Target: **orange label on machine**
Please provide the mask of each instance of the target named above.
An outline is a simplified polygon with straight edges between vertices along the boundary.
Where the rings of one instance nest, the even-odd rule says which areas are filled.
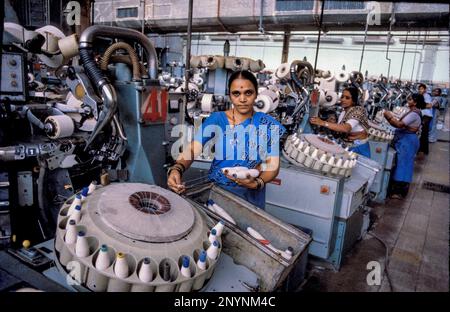
[[[143,121],[150,122],[165,122],[167,115],[168,95],[168,91],[163,89],[156,88],[152,88],[147,98],[144,102],[142,108],[142,117]]]
[[[316,89],[311,92],[310,100],[313,107],[317,106],[319,99],[320,95],[319,90]]]

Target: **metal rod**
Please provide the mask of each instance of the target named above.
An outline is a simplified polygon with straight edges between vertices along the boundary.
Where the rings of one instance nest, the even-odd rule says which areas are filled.
[[[50,23],[50,0],[47,0],[46,3],[46,24],[49,25]]]
[[[59,22],[59,27],[62,27],[63,23],[64,14],[63,14],[64,12],[63,5],[62,1],[60,1],[59,12],[60,17]]]
[[[416,72],[416,76],[415,80],[418,81],[419,76],[419,72],[421,71],[421,68],[423,73],[423,56],[422,52],[424,51],[425,46],[425,42],[427,35],[427,31],[425,31],[422,42],[422,48],[420,52],[420,59],[418,63],[417,71]]]
[[[363,60],[364,55],[365,51],[366,42],[368,29],[370,13],[370,11],[367,15],[365,29],[364,39],[363,44],[361,55],[360,63],[359,68],[359,72],[361,72],[361,71]]]
[[[362,51],[358,48],[349,48],[340,46],[336,47],[331,47],[321,46],[320,50],[327,50],[350,51]],[[241,48],[242,47],[258,47],[265,48],[263,47],[272,48],[279,48],[279,45],[273,44],[257,44],[259,45],[251,44],[244,44],[240,43]],[[290,45],[291,48],[298,49],[310,50],[313,49],[315,50],[317,48],[313,47],[300,45]],[[202,45],[204,46],[219,47],[219,48],[224,46],[222,44],[218,42],[219,43],[206,43]],[[376,49],[372,49],[366,48],[367,53],[368,52],[377,52],[384,53],[385,51],[386,50]],[[402,53],[402,49],[398,50],[399,49],[390,49],[389,53]],[[414,53],[414,49],[408,49],[407,48],[406,53]],[[421,52],[417,52],[415,53],[419,53]]]
[[[90,5],[91,6],[90,9],[90,26],[94,25],[95,23],[95,0],[91,0]]]
[[[263,12],[264,4],[264,0],[261,0],[260,3],[260,10],[259,25],[259,29],[258,29],[263,35],[265,31],[264,32],[263,23]]]
[[[190,68],[191,48],[192,30],[193,8],[193,0],[189,0],[188,13],[187,37],[186,50],[185,73],[185,95],[183,99],[183,104],[180,110],[180,115],[182,116],[181,120],[181,124],[184,124],[186,109],[187,104],[188,100],[188,95],[189,87],[188,89],[190,76]]]
[[[217,12],[216,17],[217,15],[217,20],[219,23],[222,29],[226,32],[231,33],[231,32],[223,23],[220,17],[221,0],[218,0],[217,5]]]
[[[387,79],[389,82],[390,71],[391,63],[391,59],[388,57],[390,44],[391,38],[392,37],[391,32],[392,26],[395,22],[395,13],[394,15],[395,7],[395,3],[392,3],[392,10],[390,20],[389,29],[387,37],[387,48],[385,57],[389,62],[387,75]]]
[[[402,57],[401,66],[399,76],[399,80],[401,80],[402,71],[403,67],[405,54],[407,42],[408,40],[408,35],[409,31],[406,35],[406,40],[405,40],[403,52]]]
[[[145,26],[145,0],[141,0],[142,10],[142,15],[141,30],[142,34],[144,34]]]
[[[327,37],[338,36],[364,36],[364,31],[358,32],[344,32],[334,33],[330,31],[327,33]],[[222,32],[200,31],[195,31],[193,36],[219,36],[228,35],[228,32]],[[316,32],[302,32],[290,30],[292,36],[313,36]],[[368,38],[373,36],[378,38],[381,36],[385,36],[385,31],[373,31],[367,33]],[[256,35],[263,36],[259,32],[251,31],[238,31],[232,34],[245,35]],[[160,34],[160,36],[169,37],[177,37],[184,36],[185,32],[182,33],[178,32],[168,33]],[[448,38],[450,35],[449,33],[442,33],[438,31],[430,33],[430,36],[438,36],[441,38]],[[393,31],[394,35],[399,37],[406,36],[406,32],[399,32]],[[283,32],[271,32],[270,34],[273,36],[283,36]],[[264,33],[267,35],[267,31]]]
[[[325,0],[322,1],[322,2],[320,19],[319,24],[318,41],[317,42],[315,59],[314,68],[314,72],[310,74],[314,76],[315,72],[316,72],[318,56],[320,43],[320,39],[321,35],[323,18],[324,8]]]
[[[419,39],[420,39],[421,31],[419,31],[419,35],[417,37],[416,44],[414,52],[413,66],[412,68],[410,81],[413,81],[413,77],[415,66],[416,59],[416,55]]]
[[[290,31],[285,31],[284,35],[283,40],[282,54],[281,63],[286,63],[288,60],[289,53],[290,35]]]

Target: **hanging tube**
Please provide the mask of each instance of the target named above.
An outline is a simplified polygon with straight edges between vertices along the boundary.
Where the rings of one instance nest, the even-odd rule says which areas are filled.
[[[136,41],[143,47],[147,54],[148,60],[148,68],[150,79],[156,79],[157,75],[157,56],[156,51],[151,42],[146,36],[135,30],[106,26],[95,25],[89,27],[81,34],[79,50],[81,59],[85,70],[92,83],[95,84],[102,97],[104,107],[99,116],[98,121],[91,135],[86,143],[85,150],[86,150],[106,125],[110,123],[117,109],[117,96],[114,88],[110,83],[107,78],[97,66],[93,53],[93,43],[97,36],[104,36],[112,38],[117,38]]]
[[[103,36],[113,38],[117,38],[127,40],[136,41],[143,47],[146,52],[147,56],[147,63],[149,75],[150,79],[157,79],[157,69],[158,67],[156,50],[150,40],[146,36],[139,32],[135,30],[116,27],[95,25],[89,27],[81,34],[80,41],[80,53],[82,49],[92,49],[93,43],[96,37]]]

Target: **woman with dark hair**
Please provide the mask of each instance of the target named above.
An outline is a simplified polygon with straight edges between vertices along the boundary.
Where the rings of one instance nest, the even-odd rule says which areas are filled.
[[[317,117],[310,118],[310,123],[316,125],[324,127],[333,131],[342,133],[344,141],[350,146],[350,150],[369,158],[370,158],[370,147],[368,141],[368,131],[370,127],[367,118],[366,113],[363,107],[358,105],[358,98],[359,92],[357,88],[353,87],[348,87],[342,92],[340,104],[342,106],[343,110],[338,118],[338,122],[336,123],[325,121]]]
[[[418,86],[418,93],[423,96],[425,105],[421,111],[422,123],[421,132],[420,136],[419,159],[423,160],[424,156],[429,154],[429,135],[431,123],[433,117],[432,104],[432,100],[431,96],[427,92],[427,86],[421,82]]]
[[[257,95],[258,85],[255,77],[250,71],[236,71],[230,77],[228,83],[229,95],[232,107],[226,111],[212,113],[203,123],[186,150],[177,159],[175,165],[170,168],[168,174],[168,187],[177,193],[183,192],[185,188],[181,181],[182,174],[192,163],[195,157],[200,154],[204,145],[211,139],[215,138],[215,153],[208,177],[212,181],[223,188],[243,198],[256,206],[265,209],[265,184],[271,181],[278,175],[280,163],[279,154],[280,147],[279,140],[285,131],[284,127],[270,116],[260,112],[255,112],[253,108]],[[221,170],[230,167],[245,167],[251,169],[257,169],[260,173],[256,177],[248,175],[244,177],[238,175],[232,176],[230,172]]]
[[[407,99],[408,106],[410,110],[403,116],[399,119],[394,118],[393,114],[388,111],[384,111],[384,116],[390,124],[396,128],[393,144],[396,150],[396,165],[391,180],[391,185],[390,190],[391,198],[401,199],[406,197],[413,177],[414,162],[415,156],[419,148],[420,144],[418,136],[422,121],[421,109],[425,108],[426,105],[422,94],[412,94]]]

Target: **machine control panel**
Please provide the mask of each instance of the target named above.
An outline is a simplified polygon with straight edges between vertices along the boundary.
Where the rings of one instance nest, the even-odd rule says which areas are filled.
[[[2,52],[1,75],[1,80],[0,99],[3,100],[7,98],[12,101],[26,101],[26,83],[25,64],[23,56],[21,53],[12,53]]]

